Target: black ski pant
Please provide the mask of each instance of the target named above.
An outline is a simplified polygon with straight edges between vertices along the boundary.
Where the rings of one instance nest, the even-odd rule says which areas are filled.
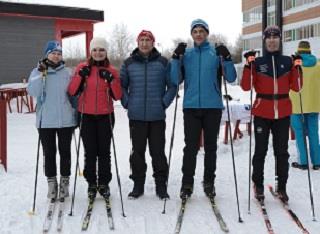
[[[183,159],[182,171],[183,175],[182,182],[183,185],[193,185],[194,181],[194,177],[196,165],[197,156],[199,148],[199,143],[201,131],[203,128],[204,136],[204,148],[205,152],[204,161],[204,174],[203,178],[204,182],[209,183],[214,183],[215,178],[216,162],[217,141],[219,132],[222,113],[222,109],[184,109],[184,123],[185,143]]]
[[[111,142],[111,137],[112,135],[110,125],[110,115],[98,115],[82,114],[81,135],[84,147],[85,154],[84,155],[85,159],[84,168],[84,176],[90,185],[96,185],[97,183],[100,185],[108,185],[112,178],[111,169],[111,154],[110,150]],[[111,121],[112,127],[114,124],[114,114],[111,114]],[[98,162],[98,172],[97,169],[97,160]]]
[[[273,147],[275,159],[275,173],[278,177],[278,185],[280,190],[285,189],[288,177],[289,164],[288,161],[289,157],[288,148],[289,132],[290,118],[288,117],[283,118],[279,119],[268,119],[255,116],[254,119],[255,146],[255,150],[252,163],[253,169],[252,179],[256,186],[263,186],[264,176],[264,168],[265,158],[267,154],[270,130],[273,136]]]
[[[74,127],[68,127],[66,128],[44,128],[38,129],[40,136],[40,138],[44,153],[44,161],[45,175],[48,177],[52,177],[57,176],[56,156],[57,150],[56,137],[58,140],[58,147],[60,158],[60,176],[70,176],[71,160],[71,146],[72,134],[74,130]]]
[[[153,176],[155,180],[156,184],[165,183],[167,179],[168,173],[168,166],[167,159],[165,153],[165,131],[166,125],[165,120],[153,121],[145,121],[129,120],[130,133],[132,142],[132,151],[130,157],[130,163],[132,172],[130,178],[136,183],[142,185],[145,183],[145,179],[146,175],[147,167],[145,156],[146,146],[148,141],[149,149],[149,153],[152,159]]]

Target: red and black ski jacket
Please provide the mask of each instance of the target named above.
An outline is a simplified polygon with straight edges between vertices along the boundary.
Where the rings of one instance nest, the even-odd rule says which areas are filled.
[[[290,116],[292,112],[292,106],[291,101],[289,98],[289,90],[299,91],[299,87],[302,87],[302,74],[298,68],[294,67],[291,57],[281,55],[278,53],[268,53],[264,56],[256,58],[252,65],[252,76],[253,78],[252,83],[256,93],[256,98],[254,102],[252,111],[253,115],[269,119],[277,119]],[[251,89],[251,70],[249,66],[244,66],[243,75],[241,82],[241,86],[243,90],[248,91]],[[298,81],[300,81],[300,86],[298,82]]]
[[[86,86],[83,91],[80,95],[78,99],[78,111],[87,114],[99,115],[112,113],[114,111],[112,99],[116,100],[120,100],[122,96],[122,91],[119,76],[117,71],[113,66],[109,65],[109,66],[100,67],[96,66],[91,66],[91,70],[90,74],[86,79]],[[83,67],[88,65],[87,61],[86,63],[80,63],[77,67],[68,88],[68,91],[71,96],[75,95],[79,90],[81,83],[82,78],[79,75],[79,70]],[[107,82],[99,76],[99,69],[103,69],[107,69],[112,74],[114,78],[112,82],[110,83]]]

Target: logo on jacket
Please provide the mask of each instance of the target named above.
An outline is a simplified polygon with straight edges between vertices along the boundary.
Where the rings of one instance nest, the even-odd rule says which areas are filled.
[[[284,67],[284,65],[282,63],[281,66],[282,70]]]
[[[263,64],[259,66],[259,69],[261,73],[266,73],[268,70],[268,65],[267,64]]]

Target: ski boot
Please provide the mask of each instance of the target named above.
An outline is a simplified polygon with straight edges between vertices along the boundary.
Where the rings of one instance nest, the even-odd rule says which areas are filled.
[[[56,176],[52,177],[48,177],[47,179],[48,183],[48,191],[47,198],[51,199],[55,199],[57,198],[58,190],[58,185]]]

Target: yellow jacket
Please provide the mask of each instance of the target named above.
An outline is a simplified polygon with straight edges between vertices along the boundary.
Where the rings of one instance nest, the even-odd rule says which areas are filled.
[[[316,59],[312,65],[304,60],[308,60],[309,56],[313,56],[309,54],[302,54],[303,60],[303,64],[302,68],[303,72],[303,86],[301,92],[302,103],[303,113],[320,113],[320,62],[316,63]],[[290,98],[292,102],[292,114],[299,114],[301,113],[299,93],[298,92],[290,91]]]

